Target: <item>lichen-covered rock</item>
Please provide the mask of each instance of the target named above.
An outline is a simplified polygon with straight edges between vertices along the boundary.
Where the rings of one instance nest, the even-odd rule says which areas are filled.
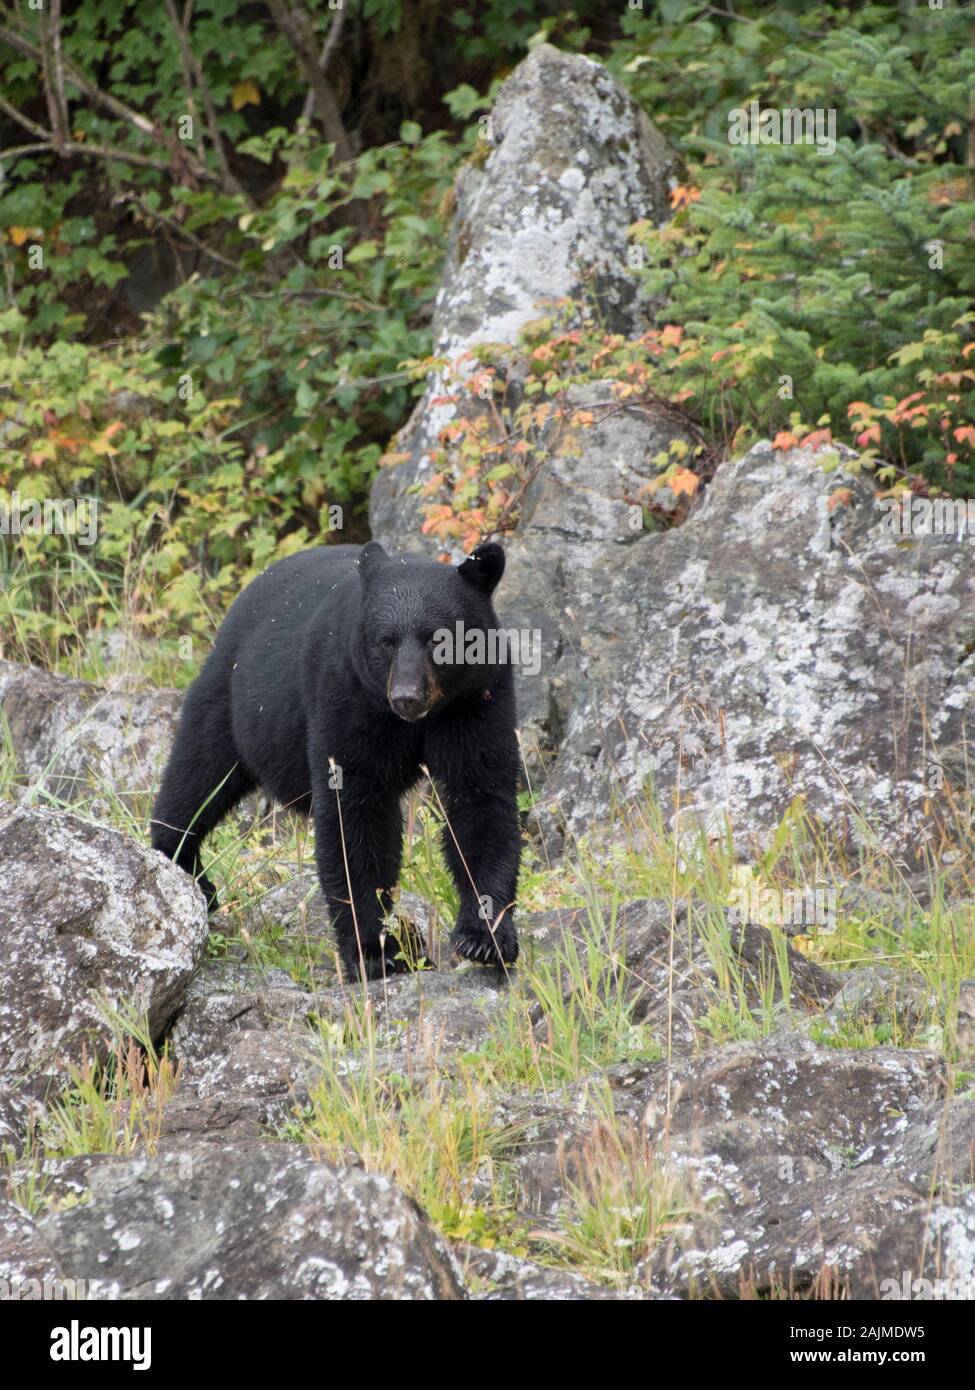
[[[838,1290],[865,1252],[871,1249],[894,1214],[909,1211],[934,1191],[946,1205],[958,1199],[950,1173],[963,1185],[971,1168],[964,1152],[972,1137],[972,1105],[946,1099],[943,1060],[932,1054],[887,1048],[853,1051],[817,1047],[799,1034],[780,1031],[755,1043],[717,1046],[704,1053],[651,1062],[618,1064],[605,1072],[616,1116],[608,1131],[603,1086],[591,1079],[547,1095],[526,1091],[509,1096],[500,1117],[523,1137],[510,1163],[519,1209],[545,1226],[573,1210],[569,1190],[589,1170],[593,1142],[610,1132],[614,1145],[630,1147],[644,1136],[647,1160],[659,1165],[677,1204],[672,1214],[662,1209],[662,1238],[631,1280],[650,1297],[743,1296],[786,1290],[806,1290],[822,1278]]]
[[[819,1042],[842,1042],[848,1035],[870,1028],[887,1030],[887,1037],[893,1035],[899,1043],[908,1043],[922,1035],[939,1008],[937,997],[920,975],[908,975],[888,967],[876,966],[853,970],[840,979],[843,986],[821,1016],[807,1020],[807,1026]]]
[[[472,1246],[457,1251],[465,1282],[470,1289],[472,1298],[482,1301],[614,1301],[643,1298],[643,1292],[637,1287],[623,1291],[594,1283],[580,1275],[563,1269],[548,1268],[504,1252],[483,1250]]]
[[[146,1014],[153,1036],[161,1034],[179,1006],[189,978],[204,954],[208,933],[205,901],[192,879],[161,855],[110,829],[93,825],[68,812],[0,805],[0,961],[0,1081],[15,1086],[25,1081],[36,1094],[48,1084],[64,1061],[80,1061],[82,1041],[106,1032],[98,1001],[129,1005]]]
[[[251,1100],[278,1101],[278,1114],[296,1104],[307,1104],[307,1092],[319,1070],[315,1063],[315,1036],[310,1030],[287,1030],[278,1028],[264,1031],[246,1030],[232,1033],[218,1050],[186,1069],[184,1079],[202,1100],[233,1096],[245,1096]]]
[[[892,1301],[972,1301],[975,1297],[975,1192],[969,1191],[954,1204],[933,1204],[929,1201],[919,1202],[908,1210],[894,1213],[870,1241],[850,1272],[848,1282],[850,1297],[858,1299]]]
[[[499,620],[506,629],[529,634],[538,659],[516,666],[517,711],[526,766],[533,787],[541,786],[564,737],[570,711],[584,687],[586,663],[619,661],[617,611],[596,615],[582,641],[577,595],[615,572],[647,538],[642,519],[647,486],[660,472],[654,460],[681,432],[671,419],[640,407],[628,407],[609,397],[606,387],[592,385],[570,390],[570,406],[590,413],[593,423],[554,435],[545,464],[526,489],[514,535],[506,545],[506,572],[498,593]],[[639,604],[639,595],[631,595],[631,606]]]
[[[484,165],[467,164],[456,186],[457,208],[444,278],[434,311],[434,352],[452,364],[463,378],[473,364],[462,360],[475,344],[515,345],[522,327],[543,312],[540,304],[574,296],[580,302],[594,293],[609,328],[630,333],[641,326],[637,279],[627,266],[627,229],[641,218],[661,223],[668,214],[668,192],[677,164],[665,142],[606,69],[589,58],[540,45],[517,67],[498,94],[487,135],[490,151]],[[373,487],[370,510],[373,537],[391,545],[433,546],[420,532],[420,503],[413,489],[432,473],[430,456],[445,425],[457,418],[460,406],[446,402],[447,380],[438,373],[397,443],[409,460],[381,472]]]
[[[901,1173],[913,1185],[924,1192],[936,1192],[945,1200],[975,1185],[975,1098],[970,1093],[956,1099],[935,1101],[925,1105],[887,1148],[880,1158],[884,1165]],[[864,1158],[870,1160],[875,1156],[869,1151]]]
[[[682,1062],[671,1077],[671,1110],[667,1116],[663,1073],[656,1076],[656,1088],[643,1093],[644,1117],[650,1141],[658,1144],[665,1135],[688,1152],[714,1153],[723,1161],[740,1165],[751,1157],[809,1159],[835,1171],[869,1150],[869,1162],[877,1163],[910,1122],[919,1120],[927,1104],[944,1092],[944,1062],[934,1054],[887,1048],[849,1050],[815,1047],[804,1040],[778,1037],[763,1042],[727,1046]]]
[[[308,991],[297,986],[286,972],[278,968],[261,969],[248,962],[231,960],[207,960],[191,980],[179,1013],[169,1033],[170,1044],[179,1060],[188,1068],[220,1049],[231,1035],[241,1031],[266,1030],[294,1020],[303,1021],[313,1008],[313,1000]]]
[[[8,1149],[16,1154],[23,1144],[31,1126],[32,1116],[35,1106],[30,1096],[24,1093],[19,1085],[11,1085],[0,1080],[0,1154]]]
[[[305,1149],[272,1143],[188,1145],[159,1157],[94,1168],[89,1201],[43,1218],[36,1224],[68,1277],[99,1276],[95,1299],[213,1299],[458,1300],[466,1297],[453,1256],[418,1208],[388,1179],[358,1170],[335,1170],[315,1160]]]
[[[956,1045],[959,1057],[964,1062],[975,1061],[975,979],[968,979],[961,982],[959,990],[958,1015],[956,1029]]]
[[[15,1204],[0,1197],[0,1301],[33,1301],[44,1297],[53,1298],[63,1275],[54,1253],[31,1216]]]
[[[755,1176],[764,1179],[754,1201],[733,1211],[719,1205],[721,1188],[703,1187],[714,1209],[696,1223],[683,1242],[667,1239],[654,1252],[640,1271],[641,1278],[653,1293],[701,1297],[727,1297],[798,1293],[818,1286],[821,1296],[841,1297],[848,1284],[850,1271],[892,1219],[916,1205],[920,1194],[897,1174],[874,1165],[837,1176],[804,1164],[791,1167],[770,1163],[755,1166]]]
[[[826,473],[808,448],[782,453],[763,445],[719,470],[703,502],[680,528],[640,539],[610,569],[598,559],[574,577],[573,603],[581,673],[560,754],[545,786],[544,807],[577,834],[607,820],[612,802],[634,804],[653,788],[671,821],[679,781],[682,828],[712,831],[729,817],[740,841],[762,840],[797,796],[839,836],[860,841],[864,823],[889,851],[916,860],[938,809],[938,784],[965,785],[975,669],[970,617],[975,599],[975,551],[939,537],[893,535],[871,485],[860,477]]]
[[[0,709],[9,725],[17,772],[62,801],[86,801],[89,812],[97,812],[117,797],[139,814],[150,802],[178,717],[180,697],[177,691],[157,688],[125,676],[103,686],[0,660]]]
[[[687,1229],[655,1250],[643,1272],[655,1292],[738,1294],[809,1286],[819,1277],[845,1277],[896,1212],[910,1210],[930,1188],[902,1163],[888,1162],[911,1130],[926,1128],[932,1108],[944,1102],[944,1062],[932,1054],[885,1048],[854,1051],[815,1047],[800,1037],[779,1036],[755,1044],[728,1046],[676,1066],[670,1079],[670,1115],[666,1075],[658,1071],[626,1097],[625,1107],[641,1120],[659,1157],[684,1175],[697,1197]]]
[[[328,911],[316,874],[312,871],[305,871],[284,882],[271,887],[238,915],[241,925],[252,932],[273,927],[283,927],[287,932],[331,939]]]
[[[367,1063],[380,1071],[403,1070],[416,1078],[430,1065],[449,1065],[456,1052],[476,1048],[484,1041],[491,1021],[509,1006],[505,972],[472,966],[444,972],[424,971],[355,986],[341,985],[312,990],[284,985],[276,971],[263,981],[253,967],[207,964],[192,982],[185,1007],[169,1035],[172,1051],[182,1064],[181,1098],[187,1114],[186,1133],[198,1128],[194,1108],[222,1099],[239,1108],[246,1099],[251,1113],[259,1113],[265,1122],[278,1123],[306,1100],[320,1072],[321,1029],[342,1032],[367,1000],[372,1044],[366,1055],[350,1048],[343,1063],[351,1069]],[[219,1134],[222,1119],[213,1126]]]
[[[791,1181],[798,1175],[838,1174],[855,1160],[880,1167],[915,1126],[926,1131],[932,1108],[944,1089],[943,1063],[934,1054],[883,1049],[855,1051],[816,1047],[798,1033],[783,1030],[752,1044],[724,1044],[696,1054],[674,1054],[670,1060],[620,1063],[604,1071],[620,1123],[638,1127],[661,1162],[674,1165],[697,1185],[713,1189],[734,1206],[750,1200],[770,1175],[783,1174]],[[583,1080],[559,1096],[525,1092],[508,1098],[503,1119],[526,1133],[528,1140],[514,1167],[531,1211],[551,1216],[563,1200],[563,1173],[602,1114],[600,1089]],[[914,1169],[923,1176],[931,1167],[919,1156]]]

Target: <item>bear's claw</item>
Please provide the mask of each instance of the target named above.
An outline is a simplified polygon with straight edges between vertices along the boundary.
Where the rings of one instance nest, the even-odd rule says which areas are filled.
[[[506,966],[514,963],[518,956],[518,942],[514,927],[503,921],[494,931],[484,925],[458,927],[452,935],[451,942],[456,953],[463,958],[482,965]]]

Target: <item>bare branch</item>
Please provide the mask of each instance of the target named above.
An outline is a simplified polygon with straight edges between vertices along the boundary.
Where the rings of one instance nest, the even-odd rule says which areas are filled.
[[[152,121],[110,94],[102,91],[89,81],[72,64],[65,62],[65,79],[95,103],[103,106],[118,118],[128,121],[143,133],[154,139],[158,139],[158,132]],[[43,63],[43,54],[41,49],[27,37],[5,25],[0,25],[0,38],[25,55]]]
[[[188,42],[187,27],[191,10],[188,5],[182,23],[179,18],[174,0],[166,0],[166,10],[179,47],[186,99],[187,111],[195,122],[196,113],[193,86],[193,64]],[[201,160],[205,160],[205,146],[202,128],[199,135],[199,152]]]
[[[313,34],[306,16],[288,6],[285,0],[269,0],[269,7],[280,31],[292,46],[313,98],[314,106],[327,140],[334,145],[336,157],[343,162],[355,158],[351,141],[343,123],[337,101],[324,73],[320,67]]]
[[[51,0],[49,18],[45,15],[42,22],[43,46],[43,78],[44,90],[55,146],[60,152],[69,138],[69,117],[64,91],[63,58],[61,48],[61,0]]]
[[[174,157],[170,162],[105,146],[69,141],[64,146],[64,153],[93,153],[138,167],[155,168],[165,172],[173,173],[173,162],[184,165],[197,179],[212,181],[217,177],[171,134],[111,94],[103,91],[91,82],[67,60],[63,61],[63,81],[120,119],[133,125],[156,144],[163,142]],[[0,39],[18,51],[34,59],[44,68],[44,51],[18,30],[0,24]],[[44,131],[45,137],[54,145],[54,133]],[[13,112],[7,103],[8,115]],[[22,125],[26,119],[18,117]]]
[[[152,220],[169,229],[216,263],[237,273],[240,268],[236,262],[209,247],[202,239],[175,220],[162,212],[149,208],[137,194],[128,191],[117,196],[113,201],[117,203],[135,205],[147,220]]]
[[[0,149],[0,164],[4,160],[10,159],[34,153],[52,153],[52,146],[49,141],[35,143]]]
[[[317,63],[318,68],[323,74],[327,74],[328,67],[340,39],[345,20],[345,10],[343,6],[334,11],[329,29]],[[314,93],[309,86],[300,118],[306,121],[310,119],[314,105]]]
[[[53,133],[27,117],[8,101],[0,96],[0,110],[39,139],[40,143],[0,150],[0,160],[11,158],[28,153],[57,153],[63,156],[83,154],[103,158],[137,167],[152,168],[167,173],[172,170],[168,161],[97,143],[66,140],[58,147]]]
[[[194,79],[203,104],[209,136],[221,173],[224,188],[242,198],[252,207],[252,201],[231,170],[220,134],[216,111],[201,63],[192,50],[189,40],[188,27],[192,14],[192,4],[187,4],[183,22],[179,20],[174,0],[166,0],[166,8],[177,34],[188,92],[192,100],[192,87]],[[200,142],[202,153],[203,144],[201,132]]]
[[[11,119],[22,126],[32,134],[42,139],[49,145],[53,143],[53,137],[52,133],[20,112],[14,105],[0,96],[0,109]]]

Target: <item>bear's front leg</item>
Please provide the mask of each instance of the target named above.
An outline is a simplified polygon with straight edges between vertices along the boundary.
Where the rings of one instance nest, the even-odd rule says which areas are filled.
[[[337,779],[324,775],[314,789],[314,812],[318,876],[336,934],[342,968],[348,978],[377,978],[409,968],[401,957],[400,944],[382,927],[383,920],[393,906],[390,891],[397,883],[401,859],[403,827],[399,796],[383,788],[370,788],[346,774],[341,789],[329,784]]]
[[[451,941],[459,956],[481,963],[509,965],[518,958],[518,944],[514,916],[521,843],[516,796],[518,753],[512,718],[504,704],[479,707],[473,721],[469,712],[456,721],[446,717],[434,737],[432,730],[426,748],[428,769],[435,780],[446,818],[442,839],[445,855],[460,896],[460,908]]]

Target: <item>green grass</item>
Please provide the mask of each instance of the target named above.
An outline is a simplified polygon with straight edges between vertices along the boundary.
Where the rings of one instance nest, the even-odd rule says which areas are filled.
[[[74,543],[55,559],[41,563],[0,541],[0,659],[35,665],[61,674],[99,682],[118,674],[136,675],[155,685],[185,688],[196,674],[196,665],[187,658],[185,641],[148,636],[158,604],[152,577],[137,561],[124,567],[97,562],[94,552]],[[110,658],[105,639],[116,634],[129,638],[121,657]]]
[[[100,1009],[105,1027],[99,1055],[83,1045],[79,1062],[65,1066],[65,1088],[52,1099],[28,1136],[25,1149],[20,1155],[8,1148],[0,1154],[0,1190],[7,1169],[6,1193],[29,1212],[37,1213],[72,1204],[78,1198],[54,1199],[49,1195],[49,1179],[43,1170],[44,1161],[94,1154],[153,1155],[157,1150],[166,1106],[179,1091],[179,1069],[165,1047],[156,1050],[145,1018],[129,1007],[115,1008],[103,1002]]]
[[[308,1144],[329,1163],[359,1162],[369,1171],[389,1175],[419,1203],[445,1235],[457,1239],[479,1238],[492,1244],[500,1230],[512,1237],[515,1221],[508,1209],[505,1158],[517,1143],[517,1131],[494,1120],[491,1094],[468,1072],[455,1079],[439,1071],[436,1056],[428,1058],[422,1076],[416,1078],[381,1070],[377,1064],[371,1032],[360,1067],[346,1066],[348,1033],[341,1041],[325,1036],[320,1055],[321,1077],[311,1091],[309,1103],[285,1134]]]
[[[581,925],[575,923],[550,954],[535,951],[528,940],[515,987],[510,990],[505,1014],[491,1029],[484,1047],[471,1060],[496,1086],[553,1088],[566,1085],[622,1061],[655,1061],[664,1055],[663,1045],[651,1037],[648,1027],[635,1019],[633,999],[627,995],[622,936],[615,910],[611,907],[604,918],[594,902]]]
[[[701,1201],[684,1180],[664,1167],[636,1125],[614,1114],[611,1097],[606,1091],[589,1137],[582,1144],[578,1162],[563,1172],[566,1201],[560,1229],[541,1237],[541,1257],[578,1270],[590,1278],[622,1289],[632,1282],[640,1262],[652,1253],[655,1246],[701,1209]]]

